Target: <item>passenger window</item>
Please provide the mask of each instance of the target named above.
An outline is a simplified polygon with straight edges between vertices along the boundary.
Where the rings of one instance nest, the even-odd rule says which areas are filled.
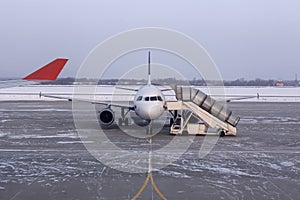
[[[149,101],[149,97],[145,97],[145,101]]]
[[[160,96],[157,97],[159,101],[163,101],[162,97]]]
[[[142,100],[142,96],[139,96],[137,99],[137,101],[141,101]]]
[[[157,97],[155,96],[149,98],[151,99],[149,100],[153,101],[157,101]]]

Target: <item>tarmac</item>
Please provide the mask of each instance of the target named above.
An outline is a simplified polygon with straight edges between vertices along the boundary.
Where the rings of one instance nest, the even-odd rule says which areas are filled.
[[[204,136],[181,136],[192,141],[192,145],[178,160],[163,168],[149,173],[131,173],[115,170],[101,163],[90,154],[82,143],[74,125],[71,103],[62,101],[2,101],[0,109],[0,199],[7,200],[61,199],[65,200],[86,199],[92,200],[97,199],[300,199],[300,103],[262,103],[244,102],[228,104],[229,108],[241,117],[236,137],[225,137],[219,138],[217,143],[209,154],[201,160],[198,155]],[[131,150],[136,150],[148,148],[146,140],[134,138],[125,134],[115,126],[105,131],[109,139],[121,148]],[[168,134],[168,127],[165,127],[161,132],[153,137],[152,146],[159,149],[175,137]]]

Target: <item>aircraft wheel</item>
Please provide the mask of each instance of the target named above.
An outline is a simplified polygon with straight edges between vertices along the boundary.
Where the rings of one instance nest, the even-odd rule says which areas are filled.
[[[123,122],[123,120],[124,119],[120,118],[119,119],[118,125],[121,126],[122,126]]]
[[[129,123],[128,118],[125,118],[125,123],[124,121],[126,127],[127,125],[128,127]]]

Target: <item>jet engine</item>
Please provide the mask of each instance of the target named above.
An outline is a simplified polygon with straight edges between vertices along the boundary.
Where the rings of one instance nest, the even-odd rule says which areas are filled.
[[[99,118],[101,125],[108,126],[110,126],[114,121],[114,113],[111,108],[108,107],[100,111],[99,112]]]

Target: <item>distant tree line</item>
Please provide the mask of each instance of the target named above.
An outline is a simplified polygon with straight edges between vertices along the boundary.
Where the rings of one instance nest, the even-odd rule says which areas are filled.
[[[217,86],[221,85],[228,86],[275,86],[278,80],[271,80],[273,79],[268,80],[260,79],[258,78],[254,80],[246,80],[243,78],[228,81],[230,80],[219,81],[198,79],[188,80],[178,80],[174,78],[168,78],[164,79],[153,79],[151,83],[158,85],[175,85],[173,84],[182,85],[189,85],[202,86],[213,85]],[[137,85],[135,84],[142,85],[148,82],[144,79],[137,80],[135,79],[110,79],[92,80],[84,78],[75,80],[75,78],[68,77],[70,78],[60,78],[55,81],[47,82],[43,82],[42,84],[64,85],[83,84],[93,84],[97,83],[100,85],[114,85],[118,84],[123,85]],[[299,82],[295,80],[287,80],[283,82],[285,86],[299,86]]]

